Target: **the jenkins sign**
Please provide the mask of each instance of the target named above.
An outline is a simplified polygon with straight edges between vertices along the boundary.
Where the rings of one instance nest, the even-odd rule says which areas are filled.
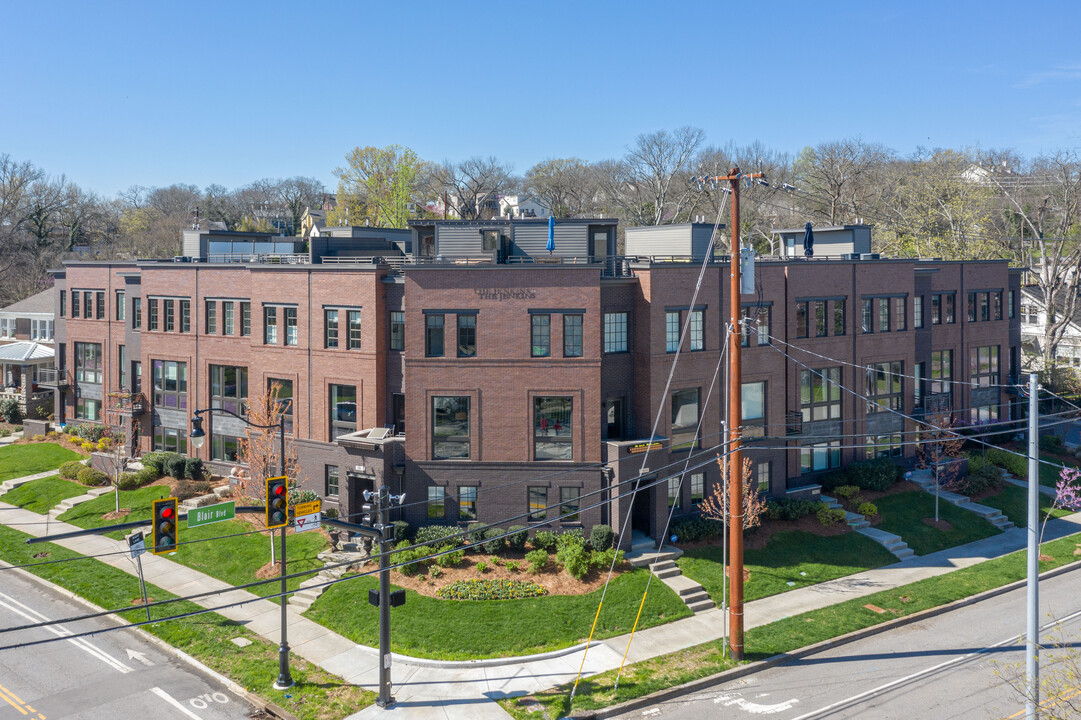
[[[535,299],[535,292],[530,289],[488,288],[475,288],[475,292],[479,299],[501,301],[510,299],[521,300]]]

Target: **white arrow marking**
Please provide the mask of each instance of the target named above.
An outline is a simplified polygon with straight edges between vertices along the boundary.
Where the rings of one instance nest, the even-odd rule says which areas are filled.
[[[798,703],[798,699],[794,699],[780,703],[770,705],[755,703],[735,695],[721,694],[714,699],[714,704],[723,703],[726,707],[734,705],[747,712],[754,714],[774,714],[788,710],[794,705]]]
[[[129,660],[134,659],[147,666],[153,666],[153,662],[146,658],[145,654],[141,652],[130,649],[125,649]]]

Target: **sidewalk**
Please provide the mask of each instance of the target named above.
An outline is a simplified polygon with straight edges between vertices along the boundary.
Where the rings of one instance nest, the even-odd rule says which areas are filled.
[[[394,656],[392,674],[396,706],[386,711],[374,705],[350,717],[360,720],[374,717],[484,720],[509,717],[494,701],[504,697],[530,694],[574,679],[583,660],[584,644],[541,656],[466,662],[444,662]],[[805,587],[745,604],[747,630],[794,615],[956,570],[1024,548],[1027,531],[1018,528],[983,540],[817,585]],[[216,611],[277,644],[281,607],[246,591],[228,589],[232,586],[160,556],[147,555],[142,559],[147,580],[179,596],[219,589],[223,593],[194,601],[206,608],[245,600],[245,605]],[[289,609],[288,633],[291,651],[350,683],[376,690],[378,682],[378,655],[375,649],[358,645]],[[631,663],[722,638],[725,614],[716,609],[692,617],[637,632],[626,661]],[[133,575],[137,574],[124,542],[94,535],[57,543],[82,554],[123,553],[98,559]],[[630,636],[624,635],[593,643],[586,656],[583,677],[619,667]],[[0,521],[31,535],[44,536],[47,518],[0,502]],[[1045,541],[1081,532],[1081,513],[1048,522]],[[53,515],[48,520],[50,534],[79,529],[56,520]]]

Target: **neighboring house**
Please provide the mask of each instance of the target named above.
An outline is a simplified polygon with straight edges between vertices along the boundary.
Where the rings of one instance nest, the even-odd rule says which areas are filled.
[[[1020,326],[1025,369],[1040,370],[1042,364],[1044,336],[1047,320],[1047,308],[1042,289],[1036,286],[1025,286],[1021,288],[1020,313]],[[1079,309],[1068,324],[1055,352],[1055,358],[1059,367],[1081,368],[1081,303]],[[1064,304],[1059,302],[1057,316],[1061,316],[1065,311]]]
[[[35,341],[49,344],[53,343],[55,313],[54,308],[55,294],[51,288],[0,309],[0,343],[19,341]]]
[[[24,417],[41,417],[53,411],[53,392],[38,384],[54,365],[54,337],[56,292],[52,289],[48,289],[0,310],[0,398],[15,397]]]
[[[551,214],[551,210],[546,202],[541,198],[531,193],[517,195],[499,195],[499,215],[511,218],[546,218]]]

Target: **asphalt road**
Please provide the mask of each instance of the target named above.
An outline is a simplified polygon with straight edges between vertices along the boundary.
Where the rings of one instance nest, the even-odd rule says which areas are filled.
[[[0,720],[15,718],[26,720],[116,720],[152,718],[156,720],[233,720],[252,717],[252,706],[217,680],[147,642],[132,630],[119,630],[101,635],[59,640],[47,644],[0,651]],[[18,571],[0,571],[0,628],[86,614],[87,608],[21,576]],[[106,617],[62,627],[53,626],[0,634],[0,646],[116,626]]]
[[[936,720],[1006,718],[1024,710],[1024,701],[1005,680],[1024,677],[1024,646],[1016,639],[1025,630],[1025,588],[781,666],[718,687],[620,716],[624,718],[678,718],[682,720],[731,719],[768,717],[772,720],[809,720],[821,718],[873,718],[877,720],[931,718]],[[1081,571],[1074,571],[1040,582],[1041,627],[1064,620],[1041,634],[1042,642],[1074,643],[1076,653],[1081,635]],[[1041,668],[1050,668],[1063,651],[1049,648],[1041,654]]]

